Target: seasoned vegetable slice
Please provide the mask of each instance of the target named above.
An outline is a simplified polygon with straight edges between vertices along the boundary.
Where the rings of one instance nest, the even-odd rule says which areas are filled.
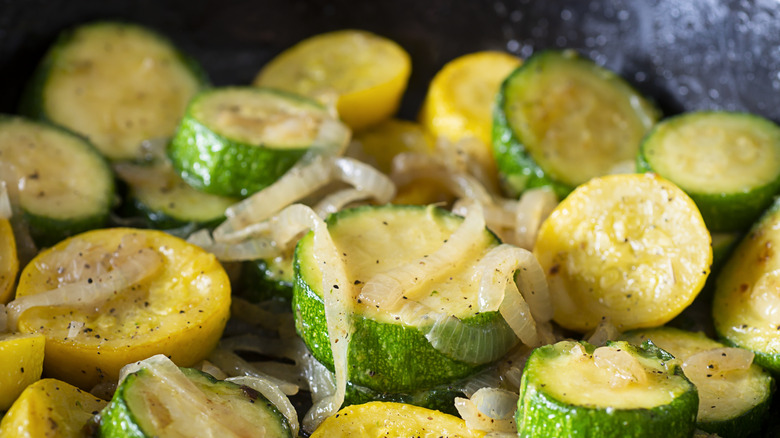
[[[755,352],[755,362],[775,373],[780,372],[780,298],[777,291],[780,280],[780,259],[775,250],[780,243],[780,203],[776,202],[762,217],[742,240],[723,267],[717,279],[713,302],[713,319],[716,331],[726,344],[743,348]]]
[[[17,117],[0,117],[0,154],[3,158],[3,166],[0,175],[14,190],[18,190],[18,203],[29,225],[30,232],[37,244],[46,246],[51,245],[68,236],[104,225],[114,199],[114,183],[111,171],[107,164],[94,148],[82,138],[59,128]]]
[[[9,219],[0,219],[0,304],[5,304],[13,297],[14,291],[13,287],[15,283],[19,268],[19,261],[16,248],[16,242]]]
[[[343,30],[315,36],[302,41],[279,55],[264,66],[254,81],[254,85],[282,89],[313,98],[329,106],[335,106],[341,119],[353,129],[358,130],[389,118],[396,112],[407,83],[411,68],[410,57],[400,46],[388,39],[368,32],[356,30]]]
[[[571,51],[542,51],[531,57],[505,80],[498,96],[494,115],[493,142],[494,155],[507,189],[515,193],[538,186],[553,186],[560,197],[564,196],[574,187],[594,177],[608,174],[616,166],[626,161],[634,161],[642,138],[659,117],[659,112],[620,77]]]
[[[0,424],[0,435],[6,438],[26,438],[30,437],[51,438],[81,438],[86,436],[85,429],[90,421],[105,406],[106,402],[63,381],[52,379],[43,379],[27,387],[3,418]]]
[[[709,229],[713,231],[734,231],[743,230],[750,226],[772,202],[773,198],[780,188],[780,128],[772,122],[756,115],[741,113],[715,112],[697,112],[685,114],[664,120],[651,131],[643,142],[638,157],[638,168],[643,171],[653,171],[673,182],[689,194],[698,206]]]
[[[694,430],[698,401],[696,388],[684,375],[672,356],[649,343],[639,348],[625,342],[608,342],[606,346],[597,348],[584,342],[564,341],[538,348],[529,357],[522,377],[516,419],[520,437],[584,437],[589,436],[612,437],[690,437]]]
[[[327,419],[313,433],[312,438],[322,438],[340,436],[382,437],[391,436],[433,436],[460,437],[467,438],[484,436],[484,432],[469,430],[466,426],[465,421],[455,416],[437,411],[401,403],[385,402],[370,402],[365,404],[349,406],[340,410],[338,414]]]
[[[697,388],[699,396],[699,408],[697,416],[697,428],[716,434],[723,437],[747,437],[759,432],[768,414],[774,389],[774,378],[758,365],[752,363],[753,354],[745,350],[729,348],[699,332],[695,333],[669,327],[635,331],[624,334],[624,339],[637,345],[649,340],[681,361],[684,373]]]
[[[168,230],[185,227],[197,228],[215,226],[225,219],[225,210],[240,199],[200,192],[183,181],[168,162],[134,163],[123,162],[113,165],[117,173],[129,186],[128,195],[132,210],[146,219],[149,225],[154,228]]]
[[[477,281],[472,279],[480,274],[476,264],[489,250],[498,244],[497,238],[484,228],[476,234],[474,244],[462,253],[457,253],[437,275],[418,282],[418,286],[405,291],[402,302],[419,301],[435,311],[453,315],[467,326],[480,330],[483,336],[479,342],[470,341],[459,344],[462,357],[469,357],[471,361],[458,360],[444,349],[434,347],[426,336],[434,322],[413,327],[400,321],[404,312],[373,305],[358,297],[365,284],[375,276],[434,254],[463,222],[459,217],[434,207],[389,206],[363,207],[341,211],[328,219],[328,229],[346,264],[350,282],[356,286],[355,312],[351,317],[355,328],[348,348],[349,382],[381,392],[398,393],[428,389],[466,377],[504,354],[517,343],[517,338],[498,311],[479,312]],[[296,320],[296,328],[316,359],[333,371],[333,364],[322,298],[321,272],[312,253],[313,239],[310,234],[298,243],[294,260],[295,278],[293,293],[293,310]],[[443,344],[457,342],[454,332],[439,335]]]
[[[171,143],[168,151],[174,167],[186,182],[199,190],[223,196],[246,196],[262,189],[274,182],[297,162],[310,147],[339,147],[349,140],[348,130],[332,119],[325,108],[315,102],[302,97],[274,89],[245,87],[228,87],[208,90],[197,95],[190,103],[180,126]],[[319,138],[325,122],[337,127],[329,138]]]
[[[126,375],[101,417],[100,430],[102,437],[138,438],[155,437],[163,438],[188,436],[249,437],[259,436],[273,438],[292,437],[290,426],[282,413],[260,393],[250,387],[226,381],[220,381],[207,374],[192,368],[179,368],[163,356],[155,356],[131,366],[141,368]]]
[[[22,272],[15,300],[8,305],[12,319],[18,319],[18,330],[27,333],[43,333],[46,337],[46,353],[44,368],[46,375],[63,379],[84,388],[90,388],[100,382],[115,382],[121,366],[157,353],[168,354],[178,365],[189,366],[204,358],[216,345],[228,317],[230,302],[229,278],[214,256],[193,245],[160,231],[118,228],[97,230],[76,236],[40,253]]]
[[[595,178],[570,194],[541,226],[533,252],[547,273],[555,313],[554,320],[564,327],[583,332],[594,329],[605,316],[621,330],[662,325],[677,315],[691,303],[705,284],[712,259],[710,236],[693,201],[681,190],[672,183],[652,174],[632,174]]]
[[[45,119],[84,135],[110,160],[138,158],[140,142],[148,139],[169,137],[173,134],[190,98],[207,83],[203,71],[190,59],[185,57],[164,37],[146,28],[132,24],[112,22],[94,22],[64,32],[42,61],[28,87],[22,111],[32,117]]]
[[[39,334],[0,334],[0,411],[6,411],[27,386],[40,379],[43,365],[45,338]]]

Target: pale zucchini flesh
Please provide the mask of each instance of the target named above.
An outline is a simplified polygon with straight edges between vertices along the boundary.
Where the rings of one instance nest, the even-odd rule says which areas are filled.
[[[0,122],[0,156],[6,167],[8,182],[18,186],[20,207],[28,217],[32,234],[39,244],[50,245],[69,235],[101,226],[107,218],[114,199],[114,185],[113,176],[106,162],[94,148],[82,138],[59,128],[17,117],[1,117]]]
[[[88,137],[105,156],[112,160],[136,158],[139,154],[141,142],[148,139],[171,137],[190,99],[206,82],[205,76],[192,60],[185,57],[165,38],[150,30],[137,25],[112,22],[97,22],[78,27],[64,33],[50,50],[29,86],[22,110],[33,116],[49,120]]]

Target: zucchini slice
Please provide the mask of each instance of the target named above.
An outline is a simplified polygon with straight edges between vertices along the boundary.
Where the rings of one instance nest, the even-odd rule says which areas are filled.
[[[469,429],[464,420],[455,416],[433,410],[401,403],[377,401],[343,408],[337,414],[326,419],[312,434],[312,438],[323,438],[352,436],[373,437],[444,437],[479,438],[485,436],[484,432]]]
[[[395,42],[381,36],[360,30],[342,30],[316,35],[302,41],[280,54],[263,67],[254,81],[254,86],[269,87],[285,90],[315,99],[330,107],[335,106],[340,118],[355,131],[388,119],[397,111],[411,71],[411,62],[409,54]]]
[[[780,201],[776,201],[741,241],[721,270],[716,282],[712,311],[714,325],[719,337],[728,345],[744,348],[755,353],[755,362],[775,373],[780,373],[780,296],[777,291],[780,284],[780,257],[774,249],[780,245]]]
[[[429,328],[404,325],[396,312],[381,309],[358,299],[357,294],[368,280],[378,274],[423,258],[437,250],[463,222],[461,218],[441,209],[430,207],[387,205],[376,207],[370,206],[340,211],[327,219],[328,229],[345,262],[350,283],[354,283],[356,290],[355,312],[352,316],[354,329],[347,352],[348,382],[380,392],[399,393],[424,390],[451,383],[472,374],[487,364],[501,357],[519,341],[498,311],[479,312],[477,292],[480,285],[471,278],[481,273],[476,272],[477,261],[498,244],[497,238],[485,229],[472,248],[452,261],[451,270],[421,285],[418,301],[429,307],[459,318],[465,324],[483,332],[484,337],[479,345],[462,345],[462,350],[473,352],[474,362],[459,360],[433,347],[425,335]],[[333,358],[329,341],[322,295],[322,275],[313,253],[313,239],[311,233],[298,242],[294,258],[293,311],[297,330],[316,359],[333,372]],[[476,358],[476,352],[487,348],[493,353],[489,357]]]
[[[711,339],[700,332],[691,332],[669,327],[627,332],[622,338],[631,343],[640,344],[648,339],[683,362],[683,370],[686,376],[697,388],[699,396],[699,408],[697,418],[697,428],[724,437],[747,437],[759,432],[768,415],[774,389],[774,380],[770,374],[757,365],[752,363],[752,354],[744,355],[737,360],[725,345]]]
[[[239,292],[241,296],[254,303],[270,300],[282,300],[288,304],[292,298],[292,292],[294,279],[293,262],[293,254],[285,254],[272,259],[262,259],[250,261],[243,263],[240,279],[241,288]]]
[[[208,90],[200,93],[191,101],[180,126],[169,147],[168,152],[174,167],[186,182],[197,189],[205,192],[226,196],[245,197],[270,185],[294,165],[315,142],[322,141],[318,137],[324,122],[329,120],[335,123],[325,108],[314,101],[292,94],[274,89],[245,87],[227,87]],[[348,130],[344,128],[331,143],[318,146],[340,146],[348,141]]]
[[[195,246],[161,231],[116,228],[96,230],[72,237],[41,253],[28,264],[21,274],[15,300],[9,304],[9,310],[17,313],[19,331],[25,333],[43,333],[46,337],[45,374],[70,382],[86,390],[101,382],[115,382],[123,365],[160,353],[168,355],[179,365],[190,366],[205,358],[217,344],[229,315],[230,285],[225,271],[214,256]]]
[[[83,138],[59,128],[17,117],[4,117],[0,118],[0,153],[4,166],[2,173],[8,173],[2,178],[18,189],[18,203],[28,223],[31,235],[38,245],[49,246],[68,236],[103,226],[107,219],[114,200],[114,179],[109,167],[101,155]]]
[[[556,344],[543,346],[533,351],[526,364],[521,382],[516,423],[521,437],[691,437],[694,431],[698,401],[696,388],[684,375],[680,367],[669,354],[649,343],[638,347],[623,341],[608,342],[606,346],[597,348],[584,342],[562,341]]]
[[[772,122],[756,115],[741,113],[715,112],[694,112],[667,119],[656,125],[643,142],[638,157],[638,170],[655,172],[678,185],[696,202],[709,229],[724,232],[744,230],[750,226],[772,202],[773,198],[780,188],[780,128]]]
[[[208,83],[204,73],[196,63],[182,54],[164,37],[146,28],[132,24],[112,22],[94,22],[65,31],[50,49],[34,74],[23,99],[22,112],[34,118],[45,119],[86,136],[109,160],[132,159],[138,157],[142,140],[170,137],[174,132],[190,98]]]
[[[140,369],[125,376],[116,391],[111,401],[101,415],[100,431],[102,437],[135,438],[199,436],[246,437],[259,436],[273,438],[292,437],[290,425],[282,413],[264,396],[252,388],[227,381],[220,381],[208,374],[192,368],[179,368],[163,356],[155,356],[141,362]]]
[[[48,438],[81,438],[89,435],[85,431],[90,430],[91,422],[95,416],[106,406],[106,401],[95,397],[88,393],[63,381],[47,378],[36,382],[26,388],[3,418],[0,424],[0,436],[11,438],[43,437]]]
[[[132,212],[140,214],[152,228],[167,230],[185,227],[189,230],[206,227],[214,227],[224,220],[226,209],[239,201],[239,199],[200,192],[183,181],[168,162],[153,162],[140,164],[130,163],[115,163],[114,168],[118,174],[129,186],[128,195]]]
[[[529,187],[552,186],[560,198],[564,197],[572,188],[594,177],[604,175],[623,162],[635,160],[642,138],[658,119],[660,112],[620,77],[569,50],[565,51],[545,51],[535,54],[505,80],[498,95],[494,113],[493,140],[494,154],[506,188],[516,195]]]
[[[674,318],[691,303],[703,287],[710,271],[712,252],[709,233],[693,201],[675,185],[653,174],[628,174],[598,177],[574,190],[553,212],[541,226],[534,249],[534,253],[547,274],[554,307],[554,320],[563,327],[582,332],[594,329],[605,316],[621,331],[635,328],[659,326]]]
[[[14,291],[14,287],[19,269],[19,258],[17,254],[16,240],[12,230],[11,222],[7,219],[0,219],[0,304],[5,304],[13,297]]]

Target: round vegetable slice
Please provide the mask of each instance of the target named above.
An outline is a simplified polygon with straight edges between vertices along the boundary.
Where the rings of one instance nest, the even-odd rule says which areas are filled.
[[[59,128],[17,117],[0,117],[0,150],[3,160],[0,176],[10,187],[12,202],[18,202],[28,224],[30,233],[38,245],[52,245],[65,237],[103,225],[108,217],[114,198],[114,182],[112,173],[106,162],[94,148],[82,138]]]
[[[108,406],[101,415],[100,426],[100,436],[126,438],[201,436],[246,437],[259,436],[273,438],[292,437],[290,426],[283,414],[259,392],[248,386],[215,379],[210,375],[192,368],[179,368],[164,356],[157,355],[129,367],[138,369],[128,373],[121,382]]]
[[[494,103],[502,82],[514,70],[522,64],[518,57],[504,52],[484,51],[461,56],[449,62],[436,74],[431,82],[419,116],[420,121],[433,135],[445,137],[451,141],[457,141],[466,137],[473,137],[479,139],[488,147],[491,143],[492,117]]]
[[[626,161],[635,161],[642,138],[659,117],[659,112],[620,77],[571,51],[542,51],[531,57],[505,80],[496,101],[493,132],[493,148],[497,164],[507,189],[515,193],[538,186],[552,186],[561,198],[574,187],[594,177],[608,174],[612,169]]]
[[[346,264],[350,282],[356,286],[355,311],[351,316],[354,329],[347,353],[349,369],[348,379],[351,383],[381,392],[398,393],[423,390],[450,383],[471,374],[504,354],[518,342],[516,336],[498,311],[479,312],[479,282],[471,278],[479,278],[478,261],[498,244],[496,237],[483,228],[474,235],[474,244],[447,261],[439,272],[418,282],[415,287],[404,289],[398,299],[401,304],[419,302],[431,309],[458,318],[464,327],[454,324],[434,324],[434,318],[419,326],[409,325],[402,321],[404,312],[385,304],[374,304],[361,297],[371,279],[419,260],[421,269],[427,263],[434,263],[434,255],[463,223],[460,218],[440,209],[429,207],[387,205],[378,207],[361,207],[340,212],[328,218],[328,229]],[[312,239],[310,234],[298,243],[294,260],[295,280],[293,292],[293,310],[296,320],[296,328],[316,359],[332,370],[333,364],[322,298],[321,271],[313,261]],[[457,343],[465,326],[483,334],[478,341],[471,339]],[[460,350],[460,354],[447,350],[454,342]],[[441,343],[437,349],[432,345],[433,339]]]
[[[300,42],[266,64],[255,79],[254,85],[283,89],[319,100],[329,106],[335,106],[341,119],[353,129],[358,130],[388,118],[396,112],[407,83],[411,67],[410,57],[400,46],[388,39],[368,32],[356,30],[342,30],[315,36]]]
[[[10,313],[17,315],[19,332],[41,333],[46,336],[45,374],[74,383],[83,388],[90,388],[100,382],[116,382],[120,368],[126,364],[159,353],[169,355],[178,365],[187,366],[205,358],[216,345],[228,318],[230,302],[229,278],[214,256],[193,245],[160,231],[119,228],[98,230],[72,237],[41,253],[26,266],[21,275],[15,300],[9,304]]]
[[[367,157],[357,156],[363,161],[376,165],[377,169],[387,174],[391,173],[393,166],[393,160],[398,154],[409,152],[428,154],[432,153],[434,148],[434,140],[429,133],[425,131],[421,125],[417,123],[398,119],[389,119],[355,134],[352,142],[359,145],[359,151]]]
[[[583,332],[594,329],[603,318],[607,317],[621,330],[662,325],[677,315],[691,303],[703,287],[710,271],[712,256],[709,233],[693,201],[675,185],[653,174],[628,174],[596,178],[576,189],[559,205],[541,226],[534,248],[534,253],[547,274],[554,306],[554,321],[567,328]]]
[[[709,229],[723,232],[743,230],[750,226],[772,202],[773,198],[780,188],[780,128],[772,122],[756,115],[741,113],[717,112],[695,112],[669,118],[656,125],[643,142],[638,157],[638,168],[642,171],[653,171],[673,182],[688,193],[698,206]]]
[[[697,388],[699,396],[699,408],[697,416],[697,428],[726,437],[747,437],[759,432],[768,415],[774,389],[774,380],[770,374],[757,365],[752,363],[753,354],[745,350],[730,349],[700,332],[691,332],[669,327],[634,331],[623,335],[624,340],[638,345],[649,339],[656,345],[683,362],[683,370],[686,376]]]
[[[351,406],[344,408],[337,414],[326,419],[312,434],[312,438],[320,438],[342,436],[382,437],[389,436],[423,436],[472,437],[483,437],[485,432],[469,430],[466,426],[465,421],[455,416],[432,410],[411,405],[391,402],[370,402],[364,404]]]
[[[755,353],[755,362],[776,373],[780,371],[780,298],[777,287],[780,283],[780,260],[774,248],[780,245],[780,202],[776,202],[741,241],[721,270],[716,283],[712,311],[714,325],[717,332],[727,345],[742,347]]]
[[[0,411],[6,411],[27,386],[40,379],[43,365],[45,337],[39,334],[2,334],[0,338]]]
[[[77,27],[63,33],[42,61],[28,87],[22,108],[23,112],[32,117],[45,119],[84,135],[110,160],[138,158],[140,142],[149,139],[169,137],[173,134],[190,98],[207,83],[204,72],[190,59],[185,57],[164,37],[146,28],[132,24],[112,22],[96,22]]]
[[[208,90],[197,95],[190,103],[180,126],[169,147],[168,152],[174,167],[186,183],[202,191],[224,196],[247,196],[272,184],[296,163],[311,146],[330,147],[338,149],[350,139],[348,129],[332,119],[325,108],[313,101],[287,92],[264,88],[240,87],[227,87]],[[326,124],[333,130],[322,133]]]
[[[14,286],[19,268],[19,261],[17,255],[16,242],[9,219],[0,219],[0,304],[5,304],[11,299],[14,293]]]
[[[585,437],[589,436],[612,437],[691,437],[694,431],[698,401],[696,388],[685,376],[671,355],[650,344],[637,347],[622,341],[608,342],[606,346],[597,348],[584,342],[564,341],[536,348],[527,361],[521,382],[516,421],[519,437]]]
[[[49,438],[76,438],[84,436],[89,422],[105,406],[106,402],[63,381],[48,378],[39,381],[27,387],[3,418],[0,424],[0,436],[11,438],[42,437]]]

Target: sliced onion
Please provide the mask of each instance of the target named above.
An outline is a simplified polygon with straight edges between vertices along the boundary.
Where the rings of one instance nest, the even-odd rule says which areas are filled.
[[[197,368],[219,380],[224,380],[229,376],[218,367],[212,363],[207,360],[203,360]]]
[[[605,318],[597,326],[587,339],[587,342],[595,346],[601,346],[605,345],[607,341],[619,339],[620,333],[616,327],[611,322],[610,318]]]
[[[514,413],[517,409],[518,394],[495,388],[483,388],[476,392],[470,399],[456,398],[455,405],[460,415],[466,422],[467,428],[489,432],[516,433],[517,429],[514,418]]]
[[[215,242],[211,237],[207,229],[202,229],[188,236],[187,242],[196,245],[211,253],[218,259],[224,262],[237,261],[243,261],[272,258],[279,255],[281,251],[274,240],[268,237],[251,238],[240,242],[227,243]]]
[[[224,338],[220,341],[220,346],[225,349],[236,351],[252,352],[277,358],[284,358],[294,360],[298,358],[296,355],[299,351],[295,343],[285,339],[277,339],[258,336],[257,334],[247,333],[242,335],[232,337]]]
[[[166,187],[172,182],[165,172],[161,172],[159,167],[150,165],[137,164],[130,162],[121,162],[112,164],[112,168],[116,173],[118,177],[128,184],[134,187]]]
[[[163,258],[157,251],[147,247],[143,247],[143,242],[128,240],[123,238],[117,250],[111,254],[109,261],[112,268],[109,272],[100,273],[90,278],[80,279],[72,283],[62,284],[57,288],[36,294],[23,296],[16,299],[8,304],[9,322],[12,327],[16,327],[19,316],[26,310],[33,307],[65,305],[92,305],[107,300],[131,286],[140,282],[152,275],[162,266]],[[137,239],[136,235],[128,235],[127,238]]]
[[[637,358],[625,350],[606,346],[596,348],[593,354],[593,360],[596,367],[608,371],[610,378],[610,385],[613,387],[623,387],[631,383],[637,383],[644,386],[648,381],[647,371]]]
[[[319,217],[325,218],[329,215],[339,211],[349,204],[371,198],[371,194],[367,192],[352,188],[340,190],[329,195],[322,199],[314,208]]]
[[[233,377],[238,376],[252,376],[268,380],[280,388],[281,391],[288,395],[296,395],[300,387],[293,383],[280,380],[257,369],[237,355],[223,348],[217,348],[209,355],[208,360],[215,364],[227,374]]]
[[[456,269],[463,254],[468,252],[479,243],[483,236],[485,227],[481,209],[477,208],[473,209],[454,233],[434,253],[397,267],[388,271],[377,274],[366,282],[360,293],[360,299],[381,309],[391,310],[397,307],[404,296],[409,300],[414,300],[425,290],[423,286],[435,281]]]
[[[259,392],[275,406],[287,419],[292,431],[292,436],[298,436],[299,426],[297,413],[289,399],[280,389],[271,382],[261,378],[250,376],[240,376],[224,379],[226,380],[241,385],[247,386]]]
[[[465,383],[462,389],[464,394],[470,399],[478,390],[485,388],[498,388],[501,384],[501,377],[494,371],[496,370],[489,369],[469,378]]]
[[[402,153],[394,157],[393,164],[392,178],[398,186],[405,185],[417,179],[424,178],[435,179],[454,194],[459,197],[471,199],[483,205],[492,203],[492,196],[476,178],[463,171],[447,167],[441,160],[427,154],[413,153]]]
[[[292,314],[288,312],[273,312],[239,297],[233,297],[231,304],[231,317],[245,321],[267,330],[275,331],[279,334],[280,338],[288,340],[288,345],[295,344],[297,345],[296,341],[300,339],[295,332],[294,322],[294,318]]]
[[[8,186],[6,181],[0,180],[0,218],[8,220],[13,216],[13,212],[10,197],[8,191]]]
[[[529,307],[513,282],[508,282],[499,310],[503,317],[519,339],[525,344],[529,346],[538,346],[542,343]]]
[[[780,326],[780,294],[777,293],[780,288],[780,268],[763,274],[754,285],[751,292],[749,303],[755,313],[768,322],[774,327]]]
[[[555,193],[549,188],[544,187],[526,190],[522,195],[519,202],[516,207],[516,216],[514,244],[522,248],[532,250],[535,243],[539,228],[544,220],[551,214],[557,204],[557,199]]]
[[[68,332],[66,336],[66,339],[72,339],[76,337],[86,324],[84,322],[74,321],[70,321],[68,325]]]
[[[301,367],[297,365],[270,360],[272,361],[256,361],[250,362],[251,366],[259,371],[275,378],[279,380],[292,383],[299,387],[304,389],[308,387],[308,382],[305,380],[304,373]]]
[[[701,380],[717,375],[721,375],[736,371],[745,371],[749,369],[753,362],[755,356],[753,352],[741,348],[723,347],[700,352],[685,358],[682,366],[685,374],[692,379],[697,378]]]

